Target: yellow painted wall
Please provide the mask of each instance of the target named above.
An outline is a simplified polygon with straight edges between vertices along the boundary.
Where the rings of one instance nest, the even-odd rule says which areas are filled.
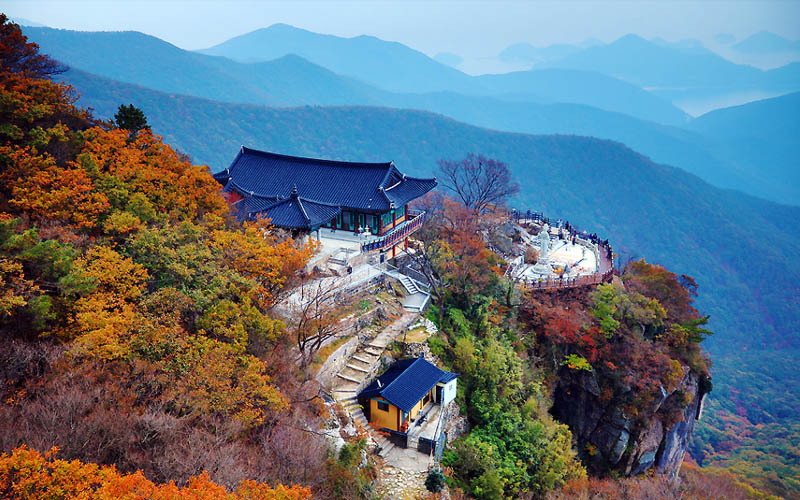
[[[387,232],[396,226],[400,225],[402,223],[406,220],[406,216],[404,215],[396,220],[395,222],[387,224],[388,225],[383,226],[383,232],[382,234]]]
[[[425,405],[423,402],[424,397],[414,406],[409,414],[409,418],[417,418],[418,415],[422,410]],[[433,400],[435,387],[428,393],[430,398],[429,402]]]
[[[370,412],[371,422],[379,427],[384,427],[393,430],[399,430],[397,425],[399,409],[390,403],[386,402],[389,404],[389,411],[387,412],[379,409],[375,398],[370,401]]]

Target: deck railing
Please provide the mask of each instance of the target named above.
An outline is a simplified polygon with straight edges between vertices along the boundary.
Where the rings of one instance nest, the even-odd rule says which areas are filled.
[[[523,278],[519,281],[532,290],[548,290],[579,287],[594,285],[611,281],[614,273],[613,256],[613,251],[609,240],[600,238],[596,233],[589,233],[581,231],[567,221],[562,219],[555,220],[545,217],[542,213],[529,210],[525,212],[514,209],[509,212],[509,216],[522,226],[532,225],[537,226],[548,224],[552,230],[557,230],[559,239],[570,240],[588,247],[594,252],[597,260],[598,268],[597,272],[587,275],[572,277],[534,278]],[[515,266],[509,265],[506,274],[512,274]]]
[[[411,218],[393,229],[388,233],[376,239],[361,245],[361,251],[366,252],[388,248],[392,247],[395,244],[416,231],[422,226],[425,216],[425,212],[409,212],[406,217],[410,216]]]

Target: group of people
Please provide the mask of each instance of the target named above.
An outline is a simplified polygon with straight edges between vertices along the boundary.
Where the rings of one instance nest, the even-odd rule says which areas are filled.
[[[567,221],[559,219],[553,223],[540,212],[534,212],[529,209],[524,214],[516,209],[511,209],[511,216],[516,220],[525,219],[540,224],[547,224],[553,227],[559,228],[559,239],[564,240],[569,239],[574,246],[578,237],[590,241],[600,248],[605,249],[607,260],[612,261],[613,253],[608,239],[600,239],[596,233],[588,233],[585,231],[580,231]]]

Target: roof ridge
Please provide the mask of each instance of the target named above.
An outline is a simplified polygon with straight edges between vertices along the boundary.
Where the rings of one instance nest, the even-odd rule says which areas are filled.
[[[299,199],[308,202],[320,205],[334,207],[338,208],[342,207],[340,205],[324,202],[300,196],[298,196]]]
[[[409,179],[413,180],[424,181],[438,181],[436,177],[437,176],[435,176],[431,178],[426,178],[410,176],[406,175],[405,180],[409,180]]]
[[[310,218],[307,213],[302,203],[302,201],[298,196],[296,197],[298,206],[300,209],[302,214],[306,221],[306,223],[309,223],[311,219]]]
[[[308,161],[331,165],[356,166],[371,168],[375,168],[380,167],[384,168],[393,166],[393,162],[355,162],[308,157],[289,155],[254,149],[242,146],[242,148],[238,156],[244,153],[253,154],[264,156],[269,156],[289,160],[293,160]]]
[[[392,172],[397,170],[393,162],[390,162],[390,167],[379,184],[379,187],[383,190],[385,190],[385,184],[389,178],[392,173]]]
[[[418,362],[421,360],[428,362],[421,356],[416,358],[416,359],[403,369],[401,373],[397,376],[388,384],[385,387],[381,388],[381,393],[387,390],[408,370]]]

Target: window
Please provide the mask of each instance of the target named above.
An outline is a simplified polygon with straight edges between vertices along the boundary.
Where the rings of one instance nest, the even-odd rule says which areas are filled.
[[[382,411],[388,412],[389,410],[389,404],[385,402],[379,401],[377,401],[377,408]]]
[[[386,212],[381,216],[382,218],[382,223],[383,227],[385,227],[391,225],[393,221],[392,214],[391,212]]]
[[[396,211],[396,215],[397,219],[399,219],[403,217],[405,215],[406,211],[406,207],[404,206],[397,210]]]

